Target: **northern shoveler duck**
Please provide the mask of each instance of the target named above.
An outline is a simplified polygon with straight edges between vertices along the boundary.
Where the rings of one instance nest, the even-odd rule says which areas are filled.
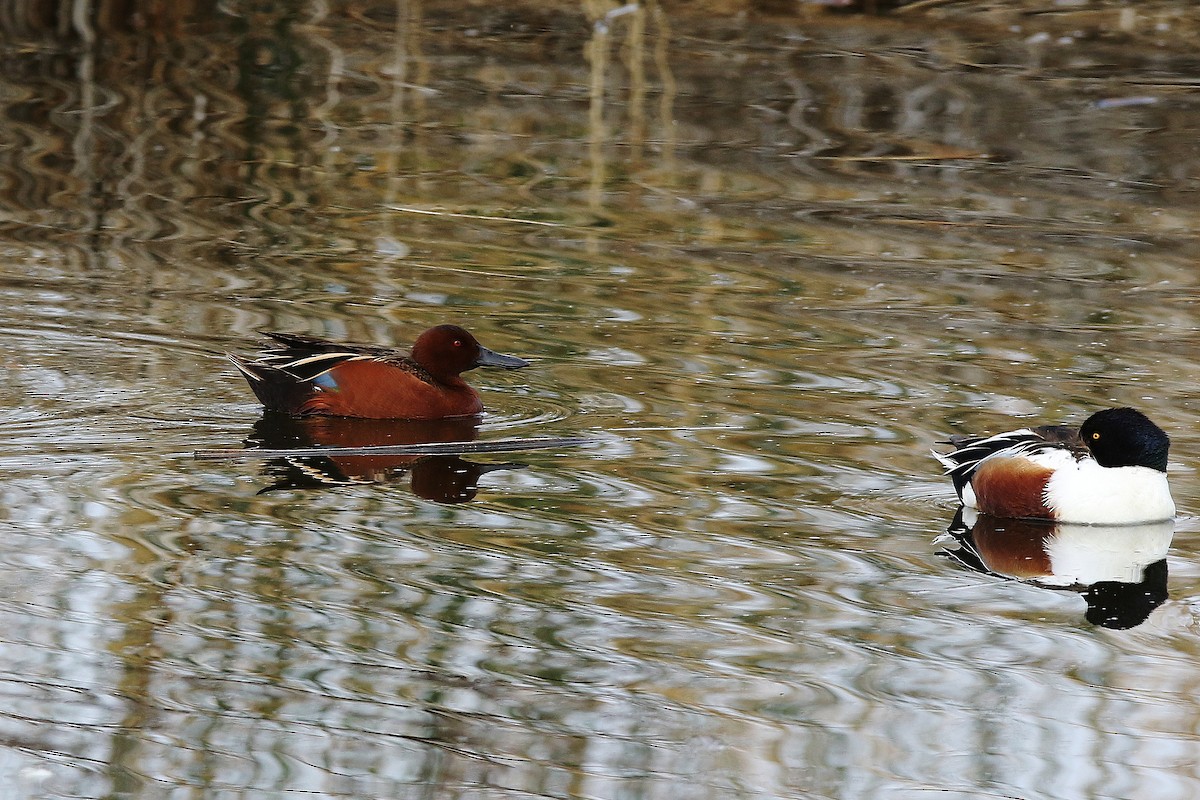
[[[266,351],[254,360],[226,353],[267,409],[295,415],[325,415],[383,419],[437,419],[477,415],[484,410],[478,393],[459,376],[463,372],[483,365],[515,370],[529,365],[527,361],[513,356],[498,354],[484,347],[465,329],[452,325],[438,325],[420,334],[409,354],[381,346],[338,343],[308,336],[284,333],[264,333],[282,346]]]
[[[957,448],[949,454],[933,453],[948,471],[963,506],[998,517],[1046,519],[1081,524],[1135,524],[1173,519],[1175,509],[1166,477],[1169,437],[1143,414],[1129,407],[1102,410],[1089,417],[1078,430],[1060,426],[1025,428],[988,437],[953,437],[947,442]]]

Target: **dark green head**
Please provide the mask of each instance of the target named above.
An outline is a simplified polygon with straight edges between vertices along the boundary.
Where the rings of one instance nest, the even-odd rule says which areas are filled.
[[[1080,436],[1098,463],[1105,467],[1142,466],[1166,472],[1170,437],[1140,411],[1130,408],[1116,408],[1099,411],[1088,418],[1080,428]]]

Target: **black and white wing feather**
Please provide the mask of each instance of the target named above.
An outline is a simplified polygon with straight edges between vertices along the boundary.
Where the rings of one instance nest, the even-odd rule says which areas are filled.
[[[1032,429],[1026,428],[985,437],[979,436],[954,436],[943,443],[955,445],[955,450],[949,453],[932,452],[951,478],[956,492],[961,498],[965,486],[969,483],[975,471],[984,460],[1002,453],[1008,456],[1030,456],[1049,449],[1074,449],[1074,443],[1070,437],[1070,431],[1051,426]]]

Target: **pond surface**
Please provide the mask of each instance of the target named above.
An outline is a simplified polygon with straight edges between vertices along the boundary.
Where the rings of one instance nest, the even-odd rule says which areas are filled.
[[[933,3],[888,17],[728,4],[503,3],[269,4],[234,1],[126,11],[123,4],[23,2],[0,18],[3,347],[0,616],[0,798],[1191,798],[1200,794],[1200,591],[1198,502],[1200,333],[1197,55],[1189,2],[1144,4]],[[488,409],[474,438],[594,436],[595,445],[384,464],[324,463],[326,480],[284,462],[193,459],[194,450],[371,440],[372,432],[273,425],[222,352],[254,353],[267,329],[402,346],[436,322],[465,324],[490,348],[531,360],[528,370],[469,372]],[[1171,434],[1176,525],[1122,532],[980,529],[951,538],[955,497],[928,450],[949,434],[1082,419],[1106,405],[1136,405]],[[1105,569],[1070,571],[1075,553],[1099,545]]]

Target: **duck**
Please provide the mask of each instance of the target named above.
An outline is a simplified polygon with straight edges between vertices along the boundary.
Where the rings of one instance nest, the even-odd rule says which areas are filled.
[[[461,373],[481,366],[513,370],[529,366],[529,362],[519,357],[497,353],[481,345],[473,335],[458,325],[442,324],[423,331],[408,352],[376,345],[341,343],[301,334],[262,332],[278,345],[251,359],[226,352],[227,359],[237,368],[266,409],[296,416],[320,415],[377,419],[429,420],[476,416],[485,410],[479,394],[461,377]]]
[[[949,475],[962,505],[979,513],[1005,518],[1039,519],[1089,525],[1128,525],[1173,520],[1176,508],[1167,482],[1168,435],[1140,411],[1126,407],[1100,410],[1090,416],[1078,429],[1057,425],[1022,428],[990,436],[960,436],[941,442],[955,446],[951,453],[933,453]]]

